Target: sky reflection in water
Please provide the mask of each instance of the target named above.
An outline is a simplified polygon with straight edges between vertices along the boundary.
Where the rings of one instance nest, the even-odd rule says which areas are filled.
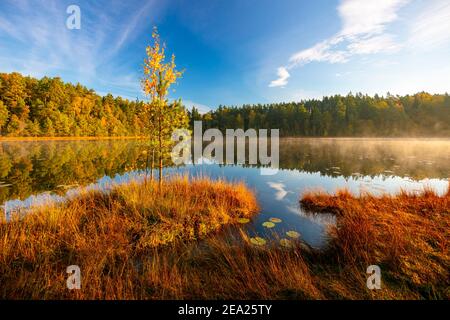
[[[299,231],[302,239],[312,246],[321,247],[326,243],[326,227],[335,224],[335,217],[330,214],[313,214],[303,212],[299,206],[299,198],[304,191],[319,190],[331,192],[344,187],[355,193],[368,192],[379,194],[384,192],[395,193],[401,189],[418,191],[429,185],[441,194],[447,190],[450,167],[450,140],[436,141],[368,140],[363,143],[349,139],[335,140],[294,139],[281,141],[280,150],[281,169],[276,175],[262,176],[258,167],[230,166],[220,166],[216,164],[207,164],[167,169],[169,174],[188,174],[193,177],[202,176],[231,181],[243,181],[256,192],[262,212],[245,227],[249,234],[271,237],[277,234],[285,238],[285,232],[291,230]],[[10,144],[0,143],[0,191],[7,214],[16,209],[51,202],[61,202],[78,194],[81,189],[108,191],[112,185],[143,178],[145,160],[142,155],[142,143],[137,141],[77,142],[49,142],[31,143],[26,148],[23,142]],[[261,224],[272,217],[280,218],[282,222],[272,229],[266,229]]]

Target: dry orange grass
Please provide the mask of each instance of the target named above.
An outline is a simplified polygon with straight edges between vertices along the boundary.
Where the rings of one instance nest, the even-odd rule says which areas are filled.
[[[449,299],[448,253],[450,192],[441,198],[429,190],[417,195],[402,193],[396,196],[374,197],[368,194],[358,198],[343,190],[335,195],[307,194],[302,199],[303,206],[314,211],[335,212],[338,216],[338,227],[330,231],[332,236],[329,247],[323,251],[312,250],[299,243],[293,248],[280,247],[275,240],[260,248],[250,244],[246,233],[222,228],[223,232],[213,232],[225,225],[234,223],[238,217],[249,217],[257,211],[255,197],[241,184],[236,185],[206,180],[178,179],[165,183],[159,193],[156,185],[132,184],[120,187],[110,194],[88,193],[62,206],[49,207],[18,220],[0,224],[0,297],[28,299],[307,299]],[[66,267],[73,264],[80,265],[82,276],[82,289],[70,291],[66,288]],[[382,290],[372,290],[366,288],[366,267],[373,264],[380,265],[382,273]]]
[[[337,227],[331,231],[333,239],[328,250],[324,254],[331,263],[337,266],[334,278],[340,280],[335,282],[337,296],[352,298],[365,298],[368,292],[362,291],[366,278],[365,271],[368,265],[379,265],[382,272],[383,289],[370,292],[370,297],[377,298],[443,299],[450,298],[450,277],[449,273],[450,259],[449,243],[450,239],[450,189],[444,196],[438,196],[435,192],[426,189],[421,193],[412,193],[402,192],[396,196],[384,195],[378,198],[367,193],[357,198],[345,190],[333,195],[316,193],[305,194],[301,201],[303,208],[317,212],[332,212],[337,214]]]
[[[190,180],[177,178],[163,184],[160,189],[155,183],[133,183],[117,187],[108,195],[98,192],[87,192],[63,205],[49,206],[28,214],[22,218],[16,217],[9,222],[0,222],[0,297],[5,298],[31,298],[35,299],[50,298],[141,298],[147,295],[148,288],[142,283],[147,279],[141,275],[148,267],[153,268],[161,246],[168,250],[185,242],[201,239],[211,232],[217,230],[223,225],[233,223],[240,217],[249,217],[258,211],[254,195],[242,184],[231,184],[221,181],[214,182],[204,179]],[[71,293],[66,287],[66,267],[73,264],[81,266],[83,281],[83,290]],[[166,277],[176,276],[169,268]],[[150,262],[144,259],[152,255]],[[171,287],[177,282],[170,282]]]

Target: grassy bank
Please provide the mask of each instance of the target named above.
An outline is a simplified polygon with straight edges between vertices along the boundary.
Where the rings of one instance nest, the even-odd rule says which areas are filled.
[[[394,196],[375,197],[367,195],[358,198],[343,190],[335,195],[322,194],[305,194],[301,201],[303,208],[318,212],[334,212],[337,216],[337,227],[330,230],[331,240],[328,248],[322,251],[313,250],[299,242],[292,242],[292,247],[282,247],[277,240],[268,240],[264,246],[255,246],[243,231],[225,236],[227,231],[216,233],[220,226],[237,222],[239,217],[250,217],[258,210],[254,196],[243,186],[205,180],[175,180],[166,184],[157,193],[153,185],[133,184],[121,187],[108,196],[97,193],[85,194],[61,207],[48,208],[30,215],[21,220],[0,224],[0,294],[2,298],[127,299],[417,299],[450,299],[448,266],[449,262],[450,192],[441,197],[430,191],[417,195],[404,193]],[[66,288],[66,267],[72,264],[80,265],[82,275],[82,289],[70,291]],[[379,265],[382,273],[382,290],[370,290],[366,288],[367,267],[374,264]]]
[[[235,223],[239,218],[250,217],[258,210],[254,195],[242,184],[232,184],[199,179],[190,182],[186,179],[178,178],[165,183],[161,188],[151,183],[133,183],[117,187],[108,195],[98,192],[87,192],[63,205],[48,206],[35,211],[21,218],[17,217],[10,222],[2,221],[0,225],[0,298],[140,298],[152,292],[152,286],[147,284],[146,270],[155,268],[159,250],[171,250],[185,245],[190,241],[200,239],[224,225]],[[66,268],[70,265],[79,265],[82,271],[83,290],[71,293],[66,287]],[[180,257],[173,255],[170,259],[175,262]]]
[[[324,261],[321,266],[331,278],[330,285],[335,288],[329,291],[339,297],[356,298],[423,299],[450,299],[450,252],[449,248],[450,234],[450,187],[445,195],[439,196],[431,190],[426,189],[420,193],[402,192],[395,196],[385,195],[378,197],[367,194],[357,197],[344,190],[334,195],[316,193],[305,194],[300,201],[304,209],[316,212],[331,212],[337,214],[337,227],[331,231],[333,239],[328,250],[323,253]],[[365,271],[368,265],[377,265],[381,268],[382,278],[382,289],[369,292],[364,289],[367,276]]]
[[[304,209],[316,212],[334,212],[337,216],[337,226],[329,231],[331,238],[328,248],[322,251],[313,250],[297,242],[292,249],[283,247],[275,240],[262,247],[252,245],[245,234],[241,234],[243,242],[239,245],[221,238],[210,238],[206,240],[207,251],[198,252],[194,247],[182,248],[183,258],[175,263],[169,262],[166,255],[158,256],[158,268],[147,275],[155,271],[158,276],[152,279],[160,289],[156,298],[226,299],[450,299],[449,265],[450,257],[448,245],[450,225],[450,191],[442,197],[428,190],[420,194],[402,193],[398,195],[378,197],[367,195],[358,198],[343,190],[334,195],[312,193],[303,195],[301,202]],[[366,271],[369,265],[378,265],[381,269],[381,290],[369,290],[366,285],[368,275]],[[169,281],[159,281],[161,277]],[[163,270],[177,271],[169,273]]]

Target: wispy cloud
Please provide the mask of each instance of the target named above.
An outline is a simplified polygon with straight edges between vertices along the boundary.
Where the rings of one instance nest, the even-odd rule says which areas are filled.
[[[161,12],[164,6],[148,0],[143,6],[140,2],[110,2],[106,5],[88,1],[79,1],[81,12],[81,30],[70,30],[66,28],[66,20],[68,16],[66,12],[67,2],[53,0],[41,1],[7,1],[1,4],[0,29],[0,38],[8,44],[0,46],[0,70],[5,71],[18,71],[24,74],[40,77],[46,75],[63,75],[68,76],[70,81],[79,81],[86,85],[99,84],[102,89],[123,92],[133,97],[140,91],[139,76],[135,79],[131,79],[129,70],[123,67],[123,61],[120,61],[120,52],[136,36],[146,29],[151,33],[151,26],[155,21],[155,15]],[[136,86],[132,90],[131,85]]]
[[[9,14],[1,20],[0,29],[5,30],[10,25],[15,25],[13,32],[8,32],[10,45],[7,52],[0,49],[0,56],[12,60],[13,64],[8,65],[18,71],[35,76],[40,76],[50,73],[56,73],[62,70],[69,70],[73,73],[81,74],[85,76],[94,76],[96,71],[97,59],[100,55],[100,39],[90,34],[92,38],[88,36],[88,32],[79,30],[68,30],[65,26],[67,16],[66,9],[60,2],[50,1],[44,3],[38,2],[28,2],[22,1],[19,6],[9,8]],[[82,10],[82,28],[89,28],[85,22]],[[9,51],[19,48],[13,56]]]
[[[340,31],[339,36],[349,37],[368,36],[376,34],[380,34],[384,32],[388,24],[398,19],[397,11],[403,6],[409,2],[409,0],[384,0],[372,1],[350,0],[344,0],[338,8],[338,11],[343,23],[342,31]]]
[[[7,34],[12,37],[21,41],[25,40],[22,37],[21,33],[20,33],[15,25],[9,21],[2,17],[0,17],[0,30],[6,34]]]
[[[313,62],[320,62],[339,63],[346,62],[348,54],[344,51],[340,50],[331,50],[335,44],[336,45],[343,40],[340,38],[333,38],[321,42],[317,44],[310,48],[301,51],[291,56],[290,60],[290,64],[289,68],[293,68],[295,66],[301,66]]]
[[[320,42],[309,48],[300,51],[292,55],[287,66],[281,67],[277,70],[284,70],[287,75],[289,69],[296,67],[305,65],[312,62],[345,63],[354,55],[372,54],[383,52],[392,52],[399,49],[400,45],[396,43],[394,36],[386,32],[387,26],[398,19],[398,10],[410,1],[408,0],[386,0],[372,1],[350,0],[343,0],[337,9],[342,22],[342,26],[341,30],[331,37]],[[275,84],[282,83],[283,86],[287,84],[287,77],[282,81],[276,82],[280,79],[271,82],[269,86],[282,86]]]
[[[428,6],[413,22],[410,29],[409,45],[413,47],[419,47],[432,49],[450,41],[450,2],[446,0],[429,0]]]
[[[383,52],[394,52],[400,49],[401,45],[397,43],[392,35],[386,34],[381,34],[383,35],[375,36],[370,38],[357,40],[351,43],[347,46],[349,56],[358,54],[362,55],[363,54],[373,54]]]
[[[155,13],[155,9],[158,7],[155,5],[155,1],[150,0],[145,3],[142,7],[137,8],[134,13],[130,17],[130,18],[120,31],[120,35],[117,39],[116,43],[113,49],[113,53],[119,51],[122,47],[129,39],[133,34],[136,34],[136,30],[143,25],[146,25],[141,23],[144,19],[149,18],[150,13],[152,13],[152,17]]]

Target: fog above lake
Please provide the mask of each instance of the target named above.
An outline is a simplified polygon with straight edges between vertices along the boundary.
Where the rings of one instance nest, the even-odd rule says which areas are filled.
[[[23,199],[33,194],[49,191],[57,193],[61,193],[73,186],[91,183],[104,176],[112,176],[132,170],[144,169],[147,156],[142,152],[146,149],[144,141],[134,140],[101,140],[93,141],[0,142],[0,202],[15,198]],[[280,140],[280,169],[317,173],[330,177],[341,177],[345,178],[363,176],[375,177],[380,175],[384,177],[395,176],[414,180],[431,179],[448,179],[450,175],[450,139],[358,139],[289,138]]]
[[[245,228],[250,235],[275,236],[260,225],[274,216],[282,220],[276,229],[278,234],[291,230],[298,231],[306,242],[315,247],[323,246],[327,239],[327,227],[335,224],[335,217],[327,214],[313,214],[305,212],[299,207],[299,198],[304,191],[317,190],[333,192],[341,188],[347,188],[353,192],[394,193],[400,190],[419,191],[428,186],[441,193],[447,190],[450,173],[450,139],[342,139],[286,138],[280,140],[280,169],[276,175],[261,176],[258,166],[204,164],[165,169],[166,174],[186,174],[192,177],[206,176],[215,179],[226,179],[230,181],[245,181],[256,193],[262,212]],[[77,195],[83,189],[108,191],[113,185],[143,178],[148,154],[145,140],[98,140],[89,141],[0,142],[0,200],[7,212],[51,202],[62,202]]]

